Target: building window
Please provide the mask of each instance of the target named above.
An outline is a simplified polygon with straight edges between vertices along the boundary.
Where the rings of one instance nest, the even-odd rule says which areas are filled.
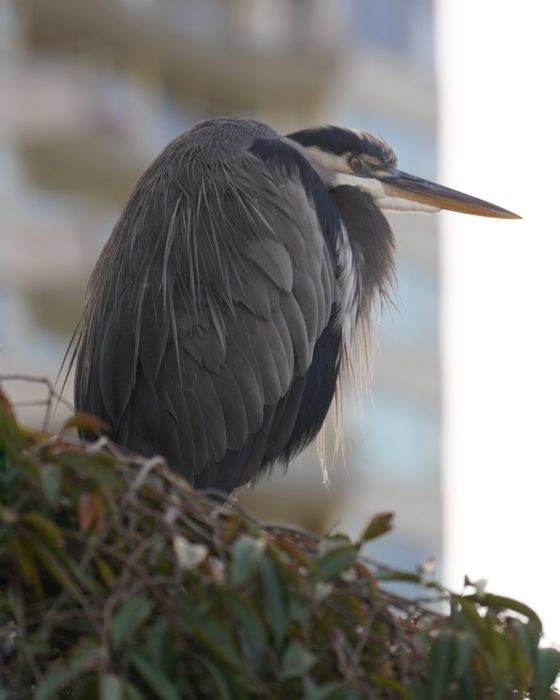
[[[433,12],[431,0],[350,0],[347,6],[350,28],[361,40],[382,50],[397,55],[403,59],[414,63],[429,71],[433,69],[433,46],[434,42],[433,21]]]
[[[433,483],[438,479],[439,461],[439,416],[436,410],[419,397],[398,394],[386,386],[376,388],[373,401],[368,401],[363,408],[350,409],[345,428],[352,440],[352,463],[356,469],[375,479],[408,486]]]
[[[438,280],[435,271],[426,269],[419,265],[413,260],[401,256],[397,263],[396,276],[398,280],[398,288],[396,304],[397,310],[386,309],[381,316],[381,324],[380,333],[382,337],[382,342],[401,348],[404,352],[413,349],[431,349],[437,341],[438,327]]]

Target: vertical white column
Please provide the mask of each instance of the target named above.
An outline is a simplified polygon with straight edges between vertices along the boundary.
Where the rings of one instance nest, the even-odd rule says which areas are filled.
[[[439,0],[437,17],[441,131],[440,146],[440,180],[447,185],[490,200],[523,216],[523,221],[506,221],[442,214],[442,346],[444,401],[443,481],[444,485],[444,565],[448,585],[460,587],[463,575],[488,578],[490,590],[522,599],[542,616],[548,637],[560,641],[560,284],[560,3],[544,0]]]

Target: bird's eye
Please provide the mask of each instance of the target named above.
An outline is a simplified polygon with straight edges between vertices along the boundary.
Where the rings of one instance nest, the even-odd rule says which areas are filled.
[[[361,158],[357,156],[353,155],[349,157],[348,161],[350,168],[355,172],[359,172],[363,170],[364,164]]]

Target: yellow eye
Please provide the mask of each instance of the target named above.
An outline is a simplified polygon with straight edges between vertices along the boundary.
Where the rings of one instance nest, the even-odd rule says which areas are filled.
[[[361,158],[355,155],[349,156],[348,162],[351,169],[355,172],[359,172],[363,170],[364,164]]]

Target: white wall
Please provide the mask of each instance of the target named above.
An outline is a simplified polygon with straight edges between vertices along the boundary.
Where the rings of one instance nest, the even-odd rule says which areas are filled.
[[[488,578],[491,591],[520,598],[542,615],[547,635],[560,643],[560,303],[560,3],[549,0],[440,0],[438,11],[438,63],[441,111],[440,182],[493,201],[524,216],[524,221],[504,221],[442,214],[442,345],[444,376],[444,556],[447,584],[460,588],[463,575]]]

